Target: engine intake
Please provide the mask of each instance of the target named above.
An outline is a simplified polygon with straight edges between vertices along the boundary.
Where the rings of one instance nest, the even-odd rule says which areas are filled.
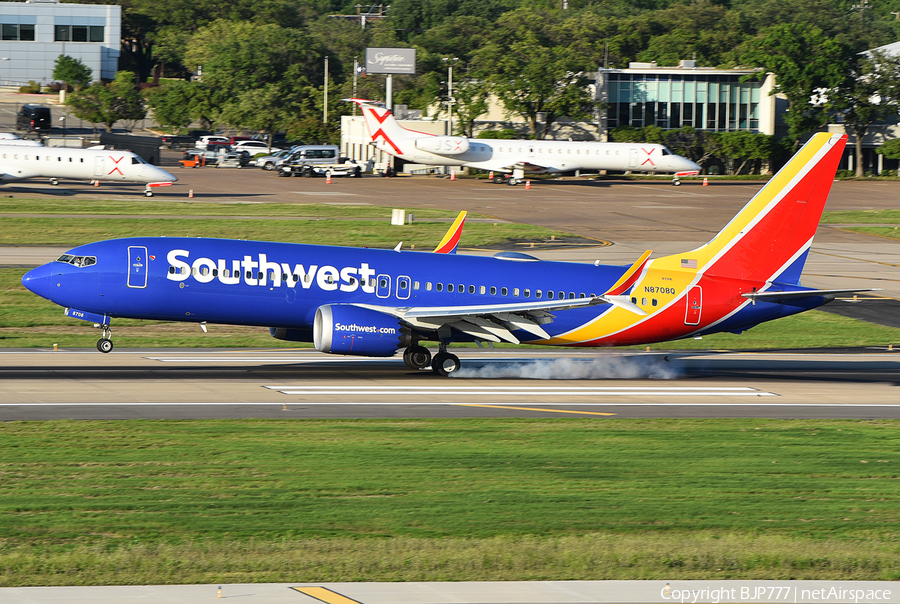
[[[397,318],[381,312],[349,305],[324,305],[317,309],[313,327],[313,339],[316,349],[321,352],[337,354],[380,357],[393,356],[397,349],[408,346],[411,340],[409,330],[404,328]]]

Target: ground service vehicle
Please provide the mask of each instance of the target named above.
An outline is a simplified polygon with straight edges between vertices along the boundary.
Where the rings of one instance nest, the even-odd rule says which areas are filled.
[[[27,132],[49,132],[52,126],[51,112],[49,107],[38,104],[24,104],[19,109],[17,114],[16,129]]]

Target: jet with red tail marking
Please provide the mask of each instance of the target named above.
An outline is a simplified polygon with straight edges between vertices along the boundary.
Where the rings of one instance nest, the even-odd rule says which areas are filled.
[[[428,165],[469,167],[499,173],[494,182],[516,185],[527,175],[568,172],[579,170],[609,170],[675,174],[673,185],[681,184],[677,177],[699,174],[700,166],[688,159],[674,154],[663,145],[648,143],[619,143],[525,140],[475,139],[457,136],[442,136],[406,129],[399,124],[391,113],[382,103],[361,99],[344,99],[358,104],[362,111],[371,141],[379,150],[409,162]]]
[[[413,369],[429,367],[443,376],[459,370],[460,360],[447,349],[454,342],[495,342],[586,347],[646,344],[722,332],[742,332],[761,323],[818,307],[853,289],[816,290],[800,285],[801,274],[847,138],[822,132],[813,136],[710,242],[691,251],[653,259],[649,250],[629,266],[542,261],[521,253],[500,252],[493,257],[453,255],[464,216],[459,217],[435,252],[359,248],[220,239],[147,237],[108,240],[79,246],[23,276],[22,283],[31,291],[66,308],[66,315],[94,323],[104,331],[97,348],[106,353],[113,349],[109,326],[114,317],[191,322],[267,326],[272,336],[281,340],[312,342],[321,353],[389,358],[402,349],[404,362]],[[437,344],[434,356],[424,343]]]

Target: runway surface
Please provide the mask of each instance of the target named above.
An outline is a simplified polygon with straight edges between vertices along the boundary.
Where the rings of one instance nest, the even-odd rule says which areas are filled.
[[[900,351],[872,350],[847,353],[643,353],[457,349],[464,367],[455,378],[440,378],[428,370],[410,371],[399,358],[375,359],[330,356],[308,350],[266,351],[176,350],[115,351],[107,356],[94,351],[2,351],[0,355],[0,420],[92,419],[313,418],[564,417],[626,418],[639,417],[706,418],[722,417],[900,419]]]

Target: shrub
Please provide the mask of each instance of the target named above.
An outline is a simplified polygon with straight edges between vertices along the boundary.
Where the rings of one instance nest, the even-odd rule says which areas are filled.
[[[20,87],[19,90],[20,93],[31,94],[39,94],[41,91],[41,86],[38,82],[34,81],[29,81],[28,85]]]

